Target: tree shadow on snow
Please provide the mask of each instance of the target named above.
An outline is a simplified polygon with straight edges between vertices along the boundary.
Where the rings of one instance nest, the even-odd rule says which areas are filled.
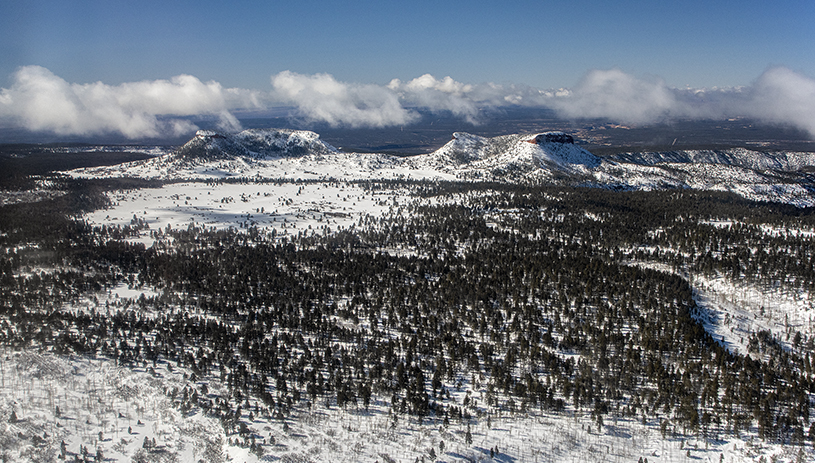
[[[495,461],[510,463],[517,461],[514,457],[502,453],[498,453],[491,458]],[[490,453],[490,449],[486,449],[477,446],[472,448],[488,456]]]
[[[603,427],[606,434],[614,437],[618,437],[626,439],[630,439],[632,436],[626,429],[619,426],[613,425],[604,425]]]

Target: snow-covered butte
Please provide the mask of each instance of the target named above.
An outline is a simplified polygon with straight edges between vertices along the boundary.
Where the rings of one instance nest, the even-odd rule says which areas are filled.
[[[802,207],[815,206],[815,188],[807,170],[815,165],[815,153],[781,152],[759,152],[740,148],[724,150],[624,153],[604,158],[594,155],[576,143],[570,135],[562,132],[550,132],[506,135],[489,138],[457,131],[448,143],[430,154],[402,157],[378,153],[358,153],[341,151],[320,139],[319,134],[310,131],[282,129],[252,129],[233,134],[224,134],[212,131],[199,131],[196,136],[176,151],[156,158],[108,167],[71,170],[70,175],[78,177],[129,177],[170,180],[179,179],[215,179],[229,177],[359,180],[372,179],[415,179],[520,182],[543,182],[623,189],[648,190],[671,188],[685,188],[730,191],[752,200],[782,202]]]

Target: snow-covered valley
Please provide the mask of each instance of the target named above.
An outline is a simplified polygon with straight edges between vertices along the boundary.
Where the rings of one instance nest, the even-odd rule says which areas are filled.
[[[99,197],[108,205],[78,214],[84,228],[64,233],[63,241],[41,238],[42,227],[15,221],[3,231],[3,314],[0,320],[0,456],[11,461],[99,460],[104,461],[611,461],[815,461],[812,443],[812,341],[811,221],[806,210],[766,203],[777,199],[793,206],[811,205],[812,195],[796,172],[754,170],[768,165],[749,152],[734,156],[643,156],[637,164],[595,157],[560,134],[482,138],[463,133],[432,155],[403,158],[373,154],[341,153],[308,133],[257,131],[229,139],[205,132],[178,152],[135,163],[71,171],[70,177],[84,179],[131,177],[163,180],[158,187],[107,189]],[[787,168],[812,165],[806,156],[788,156]]]

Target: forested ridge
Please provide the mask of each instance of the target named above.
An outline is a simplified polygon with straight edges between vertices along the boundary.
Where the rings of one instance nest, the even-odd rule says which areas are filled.
[[[401,416],[465,424],[501,413],[587,413],[599,427],[621,415],[662,427],[663,434],[734,435],[752,430],[768,441],[800,445],[815,440],[813,342],[806,334],[789,332],[790,345],[764,331],[752,337],[750,356],[732,352],[705,330],[686,274],[716,275],[813,295],[815,256],[811,234],[795,232],[815,228],[815,215],[809,210],[746,201],[730,194],[692,191],[622,192],[594,189],[486,184],[363,181],[369,190],[401,188],[429,201],[401,201],[385,217],[361,219],[352,229],[281,237],[259,230],[219,230],[197,227],[149,230],[158,241],[151,248],[125,241],[147,226],[135,220],[129,227],[91,226],[71,216],[105,204],[102,192],[117,185],[93,183],[66,184],[67,195],[32,205],[1,207],[0,342],[11,348],[40,348],[66,353],[109,356],[122,364],[157,369],[184,366],[192,371],[188,389],[172,392],[180,408],[197,407],[221,419],[224,428],[248,438],[241,423],[260,412],[285,420],[296,407],[368,407],[373,400],[386,402],[395,421]],[[159,295],[78,311],[72,303],[121,283],[152,289]],[[229,385],[230,396],[212,396],[205,384],[216,379]],[[452,391],[469,391],[462,402],[449,395]],[[648,263],[659,263],[666,271],[650,269]]]

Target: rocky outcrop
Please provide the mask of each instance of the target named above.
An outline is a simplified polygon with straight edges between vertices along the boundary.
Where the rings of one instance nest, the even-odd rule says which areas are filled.
[[[536,135],[534,138],[525,141],[532,144],[554,143],[569,144],[574,144],[574,140],[572,136],[569,135],[562,132],[547,132]]]

